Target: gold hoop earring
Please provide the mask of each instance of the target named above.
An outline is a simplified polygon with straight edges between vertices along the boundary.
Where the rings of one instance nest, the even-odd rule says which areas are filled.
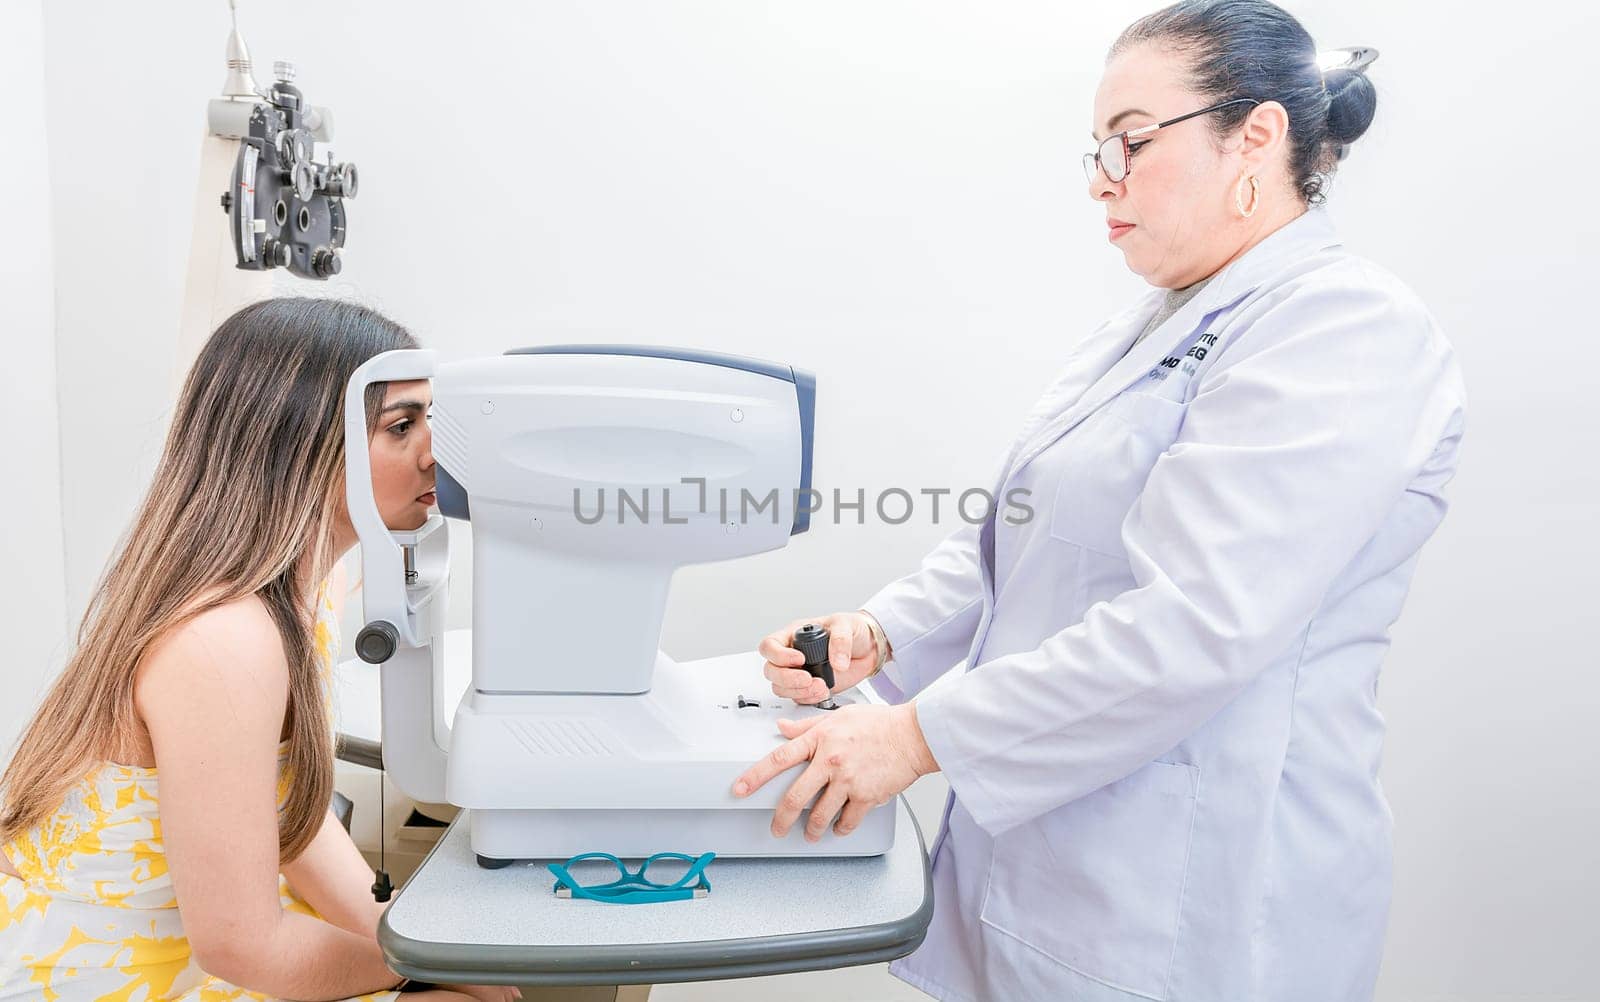
[[[1236,185],[1235,196],[1236,206],[1242,218],[1250,218],[1257,209],[1260,199],[1260,186],[1258,177],[1241,175],[1239,181]],[[1251,197],[1249,208],[1245,207],[1243,196],[1244,182],[1248,180],[1251,191]]]

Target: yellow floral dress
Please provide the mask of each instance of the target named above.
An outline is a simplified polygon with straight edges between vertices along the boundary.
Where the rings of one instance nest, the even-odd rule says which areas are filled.
[[[155,769],[106,763],[83,778],[53,815],[3,848],[22,879],[0,872],[0,1002],[20,999],[73,1002],[230,1002],[247,999],[268,1000],[269,996],[229,984],[205,973],[192,959],[164,855]],[[336,617],[326,585],[319,593],[315,639],[326,693],[331,700],[333,665],[339,649]],[[278,807],[283,810],[292,781],[285,742],[279,745]],[[279,875],[280,898],[285,909],[320,917]],[[382,991],[361,996],[358,1002],[391,1002],[399,997],[395,991]]]

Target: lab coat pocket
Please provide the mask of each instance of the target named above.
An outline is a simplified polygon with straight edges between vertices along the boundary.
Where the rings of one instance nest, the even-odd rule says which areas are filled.
[[[1199,781],[1199,767],[1155,760],[1126,777],[997,837],[980,922],[1086,977],[1152,1000],[1165,1000],[1177,937]]]
[[[1183,402],[1130,390],[1115,397],[1054,447],[1066,449],[1052,509],[1050,530],[1052,536],[1104,555],[1122,559],[1127,555],[1121,541],[1121,525],[1139,497],[1157,460],[1176,439],[1187,409]]]

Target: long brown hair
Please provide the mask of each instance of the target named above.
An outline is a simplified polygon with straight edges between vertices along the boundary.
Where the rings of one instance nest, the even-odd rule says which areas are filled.
[[[245,307],[226,320],[206,342],[185,381],[154,477],[126,535],[95,589],[79,629],[77,647],[22,735],[0,783],[0,845],[40,822],[58,808],[73,785],[107,756],[139,744],[134,692],[137,665],[157,639],[200,613],[246,596],[257,595],[277,625],[288,665],[289,766],[295,778],[279,821],[280,858],[296,859],[317,832],[333,793],[333,746],[313,639],[315,589],[337,560],[332,535],[344,498],[344,390],[359,364],[386,350],[417,347],[406,329],[365,306],[334,300],[280,297]],[[384,387],[373,385],[365,400],[369,429]]]

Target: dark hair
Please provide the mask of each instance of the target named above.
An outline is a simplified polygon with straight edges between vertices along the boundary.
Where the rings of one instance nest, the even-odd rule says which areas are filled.
[[[1294,185],[1309,204],[1325,200],[1327,182],[1338,161],[1345,157],[1348,145],[1364,134],[1375,116],[1376,89],[1361,69],[1339,68],[1323,73],[1318,68],[1314,41],[1295,17],[1267,0],[1183,0],[1130,24],[1112,47],[1111,56],[1142,42],[1169,43],[1187,58],[1194,91],[1213,101],[1244,97],[1281,103],[1288,115],[1289,165]],[[1219,138],[1239,127],[1254,106],[1240,104],[1209,116]]]
[[[279,631],[289,674],[286,714],[290,733],[286,772],[294,777],[278,816],[280,860],[295,860],[320,829],[333,790],[334,752],[314,623],[311,569],[318,577],[332,568],[334,523],[344,492],[344,397],[349,378],[364,361],[387,350],[417,347],[404,327],[361,305],[341,300],[270,299],[245,307],[224,321],[203,346],[184,383],[152,482],[84,614],[77,648],[26,729],[2,778],[5,807],[0,813],[0,845],[49,816],[91,764],[135,744],[139,728],[135,699],[137,665],[159,638],[205,610],[256,594]]]
[[[289,437],[318,431],[342,409],[343,397],[326,401],[307,391],[324,369],[336,370],[346,380],[362,362],[385,351],[420,347],[412,334],[397,322],[366,306],[344,300],[303,297],[277,297],[246,305],[223,322],[201,349],[194,368],[204,382],[241,379],[239,360],[248,358],[295,375],[292,398],[297,408],[292,419],[286,414],[283,429]],[[370,430],[382,405],[386,383],[368,384],[364,401]]]

